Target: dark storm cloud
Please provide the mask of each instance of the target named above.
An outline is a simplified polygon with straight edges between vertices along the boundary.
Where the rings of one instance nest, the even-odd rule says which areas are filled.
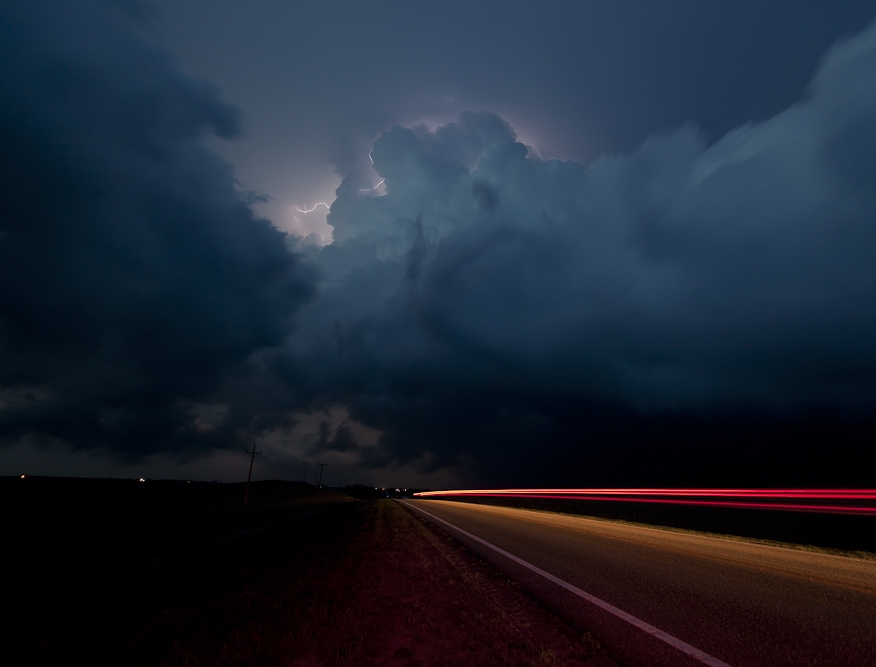
[[[348,173],[329,214],[336,241],[321,251],[318,259],[328,280],[319,297],[301,312],[301,329],[275,367],[295,381],[304,401],[346,404],[355,420],[382,431],[381,458],[370,445],[362,453],[381,464],[419,461],[433,468],[469,460],[482,478],[500,483],[569,480],[614,481],[851,481],[876,413],[876,26],[828,52],[802,101],[768,120],[735,129],[710,146],[693,126],[653,136],[629,155],[606,156],[588,168],[574,162],[544,161],[528,152],[503,120],[492,114],[466,114],[440,129],[394,127],[378,139],[371,154],[386,195],[361,191],[369,162]],[[565,468],[551,478],[528,463],[534,456],[555,458]],[[355,440],[347,430],[342,442],[323,449],[355,450]]]
[[[209,83],[184,75],[147,37],[149,14],[138,2],[56,1],[0,4],[0,391],[0,445],[35,435],[132,454],[197,451],[260,438],[277,447],[297,432],[295,452],[338,466],[446,468],[477,484],[854,483],[867,473],[859,461],[876,427],[876,27],[830,51],[801,102],[765,121],[800,89],[770,53],[797,62],[817,44],[857,23],[858,9],[836,13],[834,27],[791,30],[793,45],[750,16],[693,2],[587,21],[564,3],[521,13],[490,3],[435,14],[428,36],[368,4],[285,5],[297,22],[272,21],[271,37],[300,49],[284,60],[285,91],[255,79],[251,104],[283,118],[283,133],[309,137],[340,125],[336,158],[343,180],[331,209],[334,243],[324,248],[298,241],[313,266],[288,251],[289,240],[250,210],[256,195],[238,192],[232,167],[203,146],[205,138],[238,136],[241,117]],[[653,129],[693,117],[703,122],[653,135],[636,149],[587,164],[541,159],[520,142],[509,122],[493,113],[468,113],[441,127],[393,127],[364,151],[385,118],[422,117],[420,100],[384,110],[422,85],[443,100],[459,74],[464,99],[534,124],[533,138],[591,160],[602,149],[634,146]],[[216,58],[228,71],[256,72],[247,30],[229,22]],[[731,76],[716,76],[724,53],[746,34],[761,47],[741,51]],[[273,103],[275,95],[302,106],[319,99],[307,115]],[[217,3],[216,15],[237,21],[236,5]],[[424,17],[408,2],[404,20],[421,27]],[[277,5],[262,2],[252,12],[272,18]],[[806,2],[804,27],[823,5]],[[775,89],[775,94],[737,95],[750,87]],[[317,66],[306,56],[318,50],[331,61]],[[752,121],[711,142],[742,117]],[[676,77],[684,94],[667,94]],[[241,49],[225,49],[225,35]]]
[[[237,189],[231,168],[201,143],[210,135],[231,139],[240,132],[240,111],[222,102],[214,85],[180,74],[166,53],[141,36],[146,13],[138,3],[46,1],[2,4],[0,8],[0,279],[0,387],[14,393],[1,393],[3,439],[7,442],[29,432],[45,433],[82,446],[105,445],[142,454],[162,448],[199,447],[191,436],[174,442],[170,433],[191,430],[185,406],[209,397],[222,380],[255,350],[279,343],[289,331],[292,313],[310,294],[312,280],[286,248],[286,239],[266,220],[256,218]],[[66,392],[31,378],[78,392]]]

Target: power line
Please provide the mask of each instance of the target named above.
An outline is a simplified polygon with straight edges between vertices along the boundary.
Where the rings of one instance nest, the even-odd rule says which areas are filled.
[[[94,396],[77,391],[50,383],[28,375],[2,368],[0,368],[0,372],[2,372],[39,383],[68,393],[101,402],[102,400]]]
[[[58,414],[69,417],[70,415],[65,413],[60,410],[51,408],[46,408],[41,406],[33,405],[22,403],[15,401],[2,397],[0,397],[0,401],[1,401],[9,405],[13,405],[26,408],[41,410]]]
[[[94,395],[75,390],[42,380],[33,376],[14,371],[4,368],[0,368],[0,372],[29,380],[64,392],[91,400],[103,407],[106,407],[106,400]],[[165,417],[157,418],[168,424],[189,428],[190,424]],[[124,408],[130,412],[147,420],[154,421],[157,417],[129,408]],[[27,398],[30,400],[41,400],[31,398],[21,394],[16,394],[21,397]],[[57,406],[63,409],[77,410],[77,408],[68,408],[64,406]],[[125,425],[126,428],[132,428],[136,425]],[[5,391],[15,394],[16,393],[8,390],[0,390]],[[101,417],[97,417],[101,419],[107,419]]]
[[[5,403],[22,408],[36,409],[69,417],[74,416],[88,417],[98,421],[105,425],[115,426],[126,431],[140,430],[141,425],[131,422],[124,422],[111,418],[102,416],[94,409],[68,406],[53,402],[35,398],[9,389],[0,388],[0,391],[33,402],[37,402],[50,407],[12,401],[4,397],[0,397]],[[45,381],[33,376],[21,373],[4,368],[0,368],[0,372],[21,378],[74,395],[88,399],[97,403],[99,407],[107,408],[105,401],[95,396]],[[194,425],[165,417],[152,415],[126,407],[125,409],[131,417],[138,417],[151,424],[159,422],[168,427],[191,429]],[[176,432],[172,437],[198,444],[211,444],[221,447],[222,445],[211,435],[200,434],[196,437],[189,433],[181,434]]]
[[[50,411],[64,414],[61,410],[72,413],[77,413],[95,418],[106,423],[113,424],[126,428],[132,428],[132,424],[126,424],[110,418],[104,417],[96,413],[73,407],[65,406],[40,399],[6,389],[0,388],[0,392],[23,398],[30,401],[39,403],[50,406],[55,409]],[[42,408],[39,406],[19,403],[0,397],[0,399],[8,403],[18,405],[24,407],[30,407],[39,409],[50,410],[47,408]]]
[[[83,421],[87,419],[98,422],[100,426],[116,430],[115,437],[123,434],[141,430],[142,424],[122,421],[100,415],[96,410],[109,409],[104,400],[94,395],[42,380],[34,376],[0,367],[0,372],[92,401],[97,404],[96,408],[68,406],[4,388],[0,388],[0,392],[29,401],[25,403],[0,396],[0,401],[8,405],[27,410],[39,410],[71,419],[76,418]],[[192,429],[198,429],[197,425],[147,413],[127,407],[123,407],[128,417],[132,419],[138,418],[154,427],[163,425],[170,430],[163,438],[202,448],[206,447],[227,448],[228,440],[220,441],[215,434],[199,432],[193,434]],[[16,411],[24,417],[23,411]],[[184,428],[188,432],[179,432]],[[248,498],[249,484],[248,480],[247,493]],[[252,470],[251,459],[250,474]]]

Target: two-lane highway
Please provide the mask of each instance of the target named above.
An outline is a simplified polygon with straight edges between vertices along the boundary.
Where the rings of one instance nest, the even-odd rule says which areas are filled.
[[[521,581],[534,596],[546,602],[567,621],[595,633],[624,664],[704,665],[876,665],[876,561],[656,528],[517,509],[437,500],[414,500],[404,504],[447,523],[438,524]],[[602,607],[570,591],[576,589],[606,604]],[[568,584],[565,588],[534,570],[540,570]],[[514,561],[490,547],[498,548],[520,560]],[[670,642],[700,651],[681,651]],[[621,616],[605,608],[621,610]]]

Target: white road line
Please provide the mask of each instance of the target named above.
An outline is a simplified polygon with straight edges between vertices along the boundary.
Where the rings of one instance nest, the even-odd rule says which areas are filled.
[[[400,501],[405,506],[453,529],[471,539],[493,550],[516,563],[524,567],[619,618],[705,664],[711,667],[731,667],[730,665],[675,637],[580,589],[496,546],[454,525],[406,502]]]

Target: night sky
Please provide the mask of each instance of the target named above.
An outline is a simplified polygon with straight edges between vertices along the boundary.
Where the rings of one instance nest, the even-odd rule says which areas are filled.
[[[327,463],[325,482],[410,486],[870,485],[873,477],[865,461],[876,442],[876,5],[862,1],[411,2],[180,0],[0,0],[0,473],[244,480],[253,444],[261,451],[253,477],[301,479],[304,461]]]

